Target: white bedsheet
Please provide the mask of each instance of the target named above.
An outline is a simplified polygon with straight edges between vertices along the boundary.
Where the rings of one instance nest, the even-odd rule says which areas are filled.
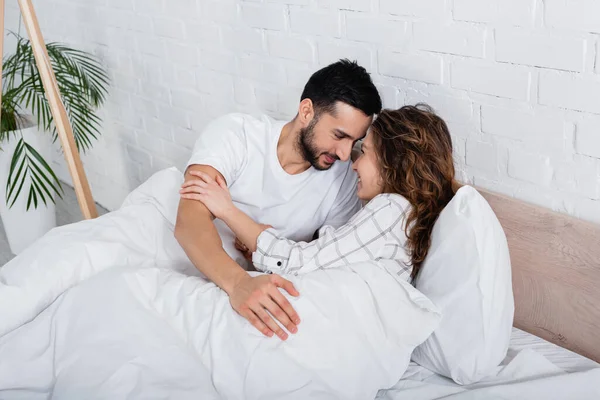
[[[357,399],[374,398],[379,388],[392,386],[406,370],[413,348],[424,341],[437,325],[439,314],[433,304],[409,284],[397,281],[383,269],[369,263],[315,272],[304,276],[290,277],[302,296],[289,299],[303,319],[298,332],[285,342],[263,336],[233,310],[225,293],[196,273],[173,237],[173,224],[181,173],[168,169],[156,175],[130,195],[122,208],[97,219],[55,229],[0,270],[0,398],[53,399],[149,399],[153,398],[198,399],[224,398],[229,399]]]
[[[377,400],[389,400],[472,399],[540,399],[591,400],[600,398],[600,364],[513,327],[508,355],[494,375],[476,384],[468,386],[461,386],[414,363],[411,364],[403,377],[394,387],[378,392]]]
[[[302,293],[315,293],[319,303],[305,297],[290,299],[301,315],[310,315],[286,344],[263,337],[232,310],[225,294],[198,274],[172,236],[180,174],[170,169],[158,180],[150,180],[128,197],[122,210],[94,220],[58,228],[0,270],[0,399],[204,399],[361,399],[374,398],[377,387],[394,387],[378,394],[380,400],[453,398],[457,399],[600,399],[600,368],[568,374],[533,350],[520,351],[516,344],[497,374],[472,387],[460,387],[413,364],[396,385],[408,362],[401,344],[419,341],[416,335],[404,331],[419,315],[419,310],[397,312],[403,304],[428,304],[409,288],[397,286],[395,281],[377,279],[377,269],[356,267],[356,271],[329,271],[319,278],[294,281]],[[353,307],[340,307],[340,296]]]

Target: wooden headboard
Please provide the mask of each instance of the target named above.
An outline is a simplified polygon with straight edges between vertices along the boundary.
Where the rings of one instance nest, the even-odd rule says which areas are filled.
[[[570,217],[505,196],[477,189],[484,196],[496,214],[506,234],[510,251],[515,308],[514,326],[600,363],[600,226]]]

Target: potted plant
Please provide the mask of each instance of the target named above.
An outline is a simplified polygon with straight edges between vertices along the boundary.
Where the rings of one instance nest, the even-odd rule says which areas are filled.
[[[63,191],[62,186],[51,166],[51,144],[57,140],[57,132],[29,40],[14,34],[17,40],[15,52],[3,60],[2,103],[0,121],[0,190],[6,190],[0,198],[0,214],[12,252],[16,254],[55,226],[55,196],[62,197]],[[70,121],[78,150],[84,152],[90,149],[100,133],[100,119],[95,112],[103,103],[107,94],[108,76],[100,63],[91,54],[54,42],[46,45],[47,50],[66,111]]]

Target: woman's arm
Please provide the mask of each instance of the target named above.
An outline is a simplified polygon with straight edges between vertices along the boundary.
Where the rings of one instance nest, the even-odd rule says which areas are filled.
[[[227,225],[246,247],[252,252],[256,251],[256,247],[257,239],[261,232],[271,227],[269,225],[259,224],[242,211],[237,208],[233,203],[225,182],[218,175],[215,180],[203,172],[195,171],[189,173],[201,179],[197,180],[192,180],[185,183],[180,192],[183,198],[188,199],[198,200],[202,202],[216,218],[223,220]]]
[[[364,261],[376,261],[383,248],[388,245],[403,248],[406,236],[393,234],[402,230],[395,228],[400,224],[400,229],[405,219],[405,212],[408,207],[408,201],[401,202],[399,196],[392,196],[382,195],[374,199],[345,225],[337,229],[328,226],[321,229],[319,238],[311,242],[294,242],[280,236],[276,229],[267,229],[258,236],[257,250],[253,255],[253,263],[260,270],[283,274],[304,274],[318,269],[333,268]]]

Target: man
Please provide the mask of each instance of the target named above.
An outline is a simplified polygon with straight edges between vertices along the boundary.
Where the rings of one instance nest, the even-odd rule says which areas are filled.
[[[198,179],[190,172],[199,171],[226,182],[235,204],[259,223],[270,224],[292,240],[310,240],[316,230],[324,224],[340,227],[361,207],[356,194],[356,176],[348,162],[354,143],[364,137],[375,114],[381,111],[381,99],[366,70],[353,62],[341,60],[314,73],[304,88],[296,117],[290,122],[276,121],[267,116],[259,118],[241,114],[226,115],[209,124],[197,140],[185,174],[185,182]],[[180,201],[175,229],[176,238],[195,267],[228,294],[232,307],[266,336],[276,335],[285,341],[287,334],[273,319],[271,314],[290,332],[295,333],[300,319],[278,288],[282,288],[294,297],[299,295],[292,283],[276,275],[251,276],[240,265],[243,261],[233,246],[234,236],[221,221],[215,220],[205,206],[184,193]]]

